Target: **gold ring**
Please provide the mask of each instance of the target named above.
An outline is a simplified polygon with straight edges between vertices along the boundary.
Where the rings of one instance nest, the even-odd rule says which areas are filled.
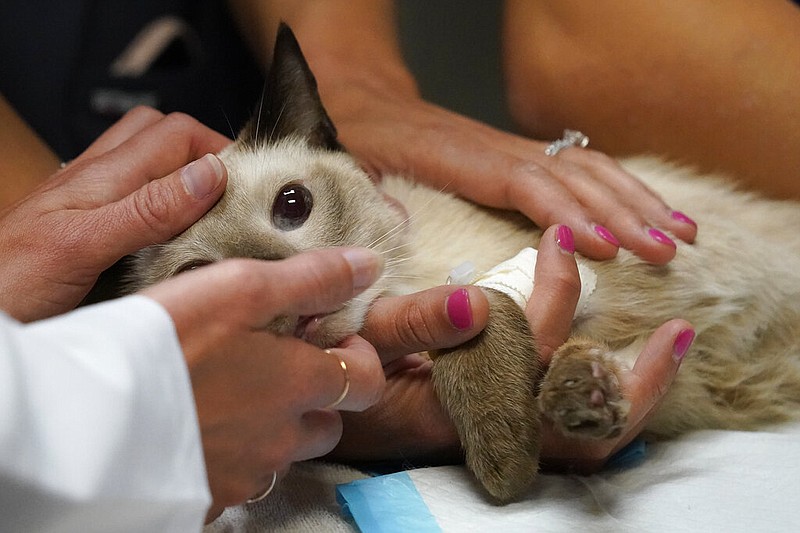
[[[338,398],[332,403],[325,407],[325,409],[332,409],[339,405],[343,401],[347,395],[349,391],[350,385],[350,379],[349,374],[346,363],[339,355],[335,353],[330,350],[325,350],[325,353],[333,355],[338,359],[339,364],[343,371],[345,380],[344,386],[342,391]]]
[[[252,504],[260,501],[267,497],[271,493],[274,488],[276,484],[277,478],[277,472],[273,471],[272,481],[266,490],[258,496],[251,498],[246,501],[247,504]]]

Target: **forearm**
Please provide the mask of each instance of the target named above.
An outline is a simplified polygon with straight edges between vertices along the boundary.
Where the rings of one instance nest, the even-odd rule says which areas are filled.
[[[3,184],[0,188],[0,210],[28,192],[37,184],[57,170],[60,162],[57,156],[17,114],[5,98],[0,93],[0,180]]]
[[[416,95],[415,82],[405,66],[398,40],[394,2],[387,0],[229,0],[232,11],[252,49],[262,63],[266,65],[269,61],[278,25],[282,20],[291,26],[318,81],[324,101],[326,91],[333,88],[337,80],[358,80],[371,84],[379,84]]]
[[[653,152],[700,166],[707,170],[723,169],[774,194],[800,196],[800,183],[797,178],[800,108],[800,47],[796,46],[800,28],[800,9],[786,0],[717,2],[689,0],[632,3],[617,1],[590,4],[568,0],[534,2],[508,0],[505,24],[505,62],[512,113],[526,133],[543,139],[558,136],[564,127],[577,127],[589,134],[594,147],[617,154]]]

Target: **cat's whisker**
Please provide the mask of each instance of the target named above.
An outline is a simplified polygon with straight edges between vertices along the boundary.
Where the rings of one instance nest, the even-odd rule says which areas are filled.
[[[379,246],[402,230],[408,219],[404,219],[404,220],[400,222],[380,236],[367,245],[367,247],[372,248]]]
[[[378,237],[367,246],[371,248],[378,246],[404,229],[408,223],[412,220],[416,213],[414,213],[409,215],[404,218],[394,226],[388,230],[382,235]],[[427,207],[428,203],[421,207]]]
[[[420,276],[408,275],[387,275],[382,277],[385,279],[404,279],[415,280],[422,279],[422,277]]]
[[[393,274],[397,273],[396,271],[400,270],[400,267],[404,264],[402,263],[396,263],[392,264],[387,264],[385,268],[385,272],[388,274]]]
[[[385,250],[381,250],[380,253],[383,255],[388,255],[393,253],[397,251],[410,246],[410,243],[404,243],[399,245]],[[412,255],[408,255],[404,258],[408,258],[407,259],[412,257]],[[398,258],[402,257],[404,256],[400,256]]]
[[[389,259],[385,261],[384,267],[384,271],[388,273],[392,273],[402,267],[414,258],[408,257],[405,258]]]
[[[411,222],[415,218],[422,212],[427,209],[436,198],[436,197],[432,195],[426,202],[421,205],[413,212],[407,215],[404,220],[399,223],[394,227],[387,232],[384,236],[387,238],[391,235],[388,234],[393,234],[402,229],[406,224]],[[451,180],[441,188],[438,192],[442,192],[453,182]]]
[[[391,269],[392,269],[403,265],[408,262],[412,260],[412,258],[404,258],[399,260],[391,261],[387,261],[385,265],[386,270]]]

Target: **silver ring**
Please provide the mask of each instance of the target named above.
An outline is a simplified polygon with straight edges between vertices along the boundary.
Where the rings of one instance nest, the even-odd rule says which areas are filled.
[[[585,148],[589,143],[589,137],[576,130],[565,129],[562,138],[551,143],[546,148],[544,153],[548,156],[555,156],[560,151],[565,148],[572,147],[576,147]]]
[[[251,498],[246,501],[247,504],[252,504],[260,501],[267,497],[271,493],[274,488],[276,484],[277,478],[277,472],[273,471],[272,481],[266,490],[258,496]]]

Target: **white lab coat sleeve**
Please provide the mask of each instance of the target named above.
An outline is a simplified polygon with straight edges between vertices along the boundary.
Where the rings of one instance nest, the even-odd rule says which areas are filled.
[[[172,320],[158,303],[140,295],[82,308],[59,317],[24,325],[0,313],[0,531],[28,532],[127,532],[132,531],[185,532],[200,531],[210,498],[191,384]]]

